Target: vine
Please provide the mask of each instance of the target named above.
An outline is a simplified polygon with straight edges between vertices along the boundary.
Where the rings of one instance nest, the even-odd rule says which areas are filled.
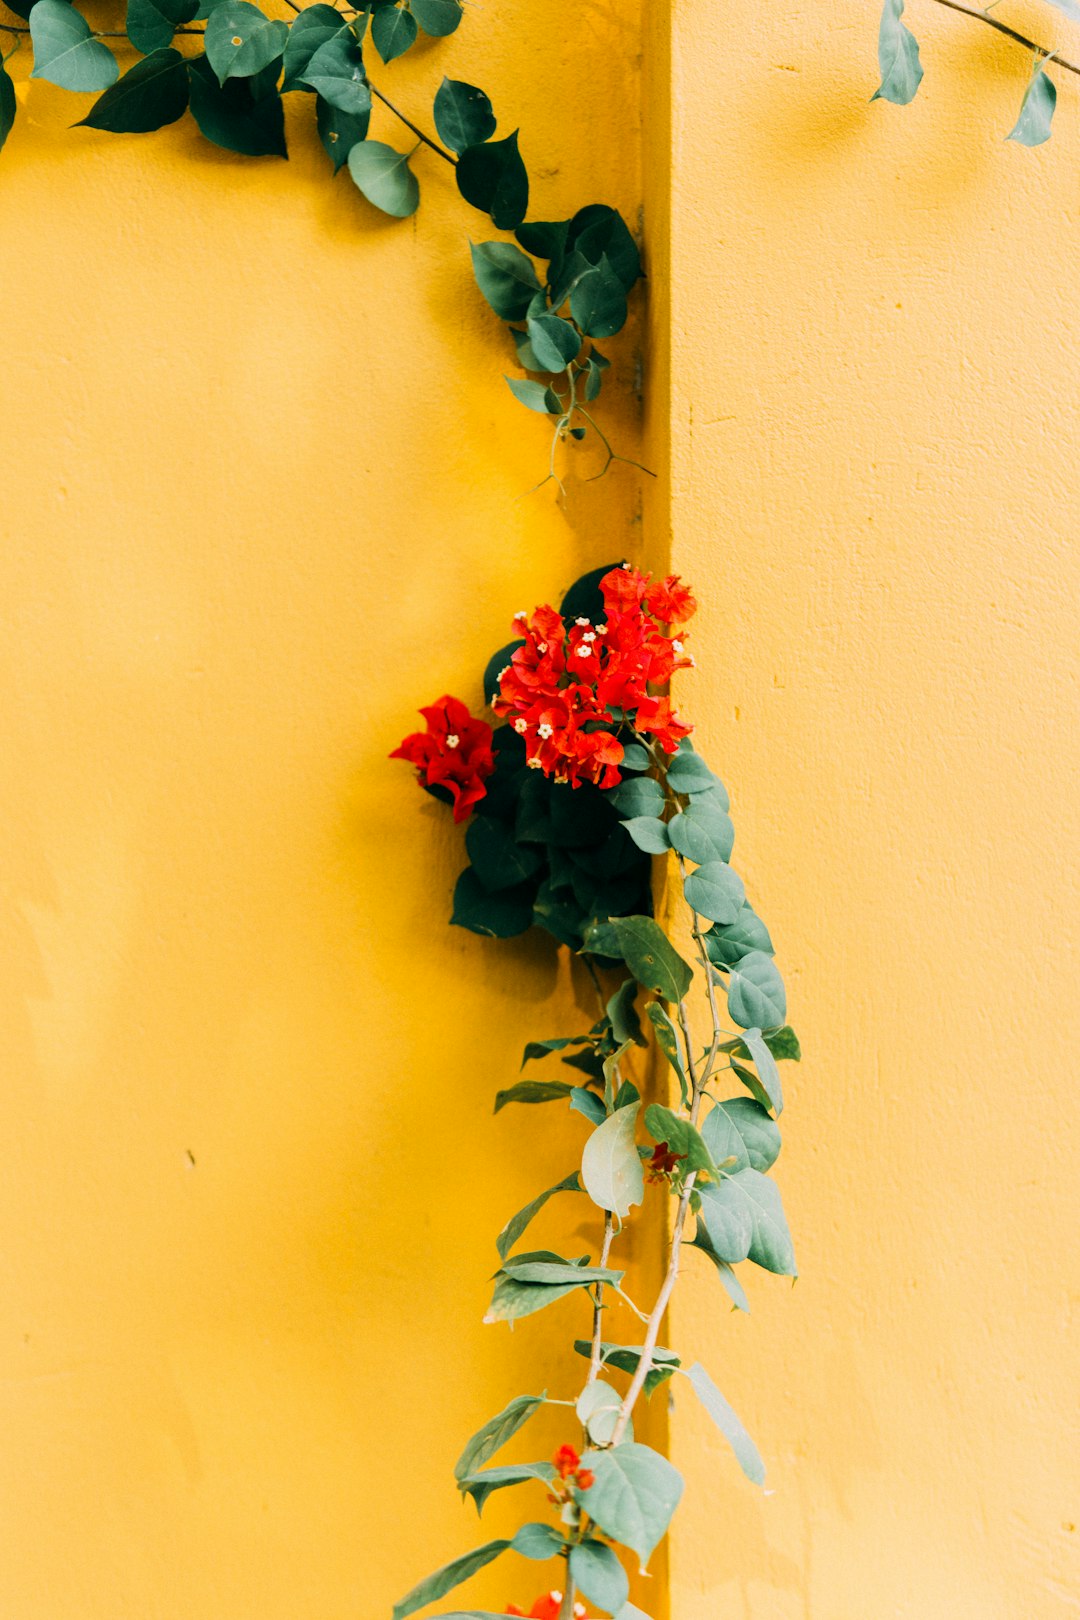
[[[1047,70],[1050,64],[1073,74],[1080,74],[1080,66],[1061,55],[1056,47],[1045,47],[989,13],[997,0],[981,10],[957,0],[933,0],[949,10],[981,22],[1032,53],[1031,71],[1016,123],[1005,139],[1030,147],[1042,144],[1050,138],[1058,91]],[[904,0],[885,0],[880,24],[878,55],[882,81],[872,100],[883,99],[905,106],[914,99],[924,75],[918,42],[903,20]],[[1074,0],[1048,0],[1056,8],[1074,20],[1080,20],[1080,5]]]
[[[634,1437],[634,1415],[659,1387],[685,1380],[753,1483],[764,1481],[762,1456],[704,1365],[659,1342],[687,1247],[705,1255],[736,1310],[750,1308],[736,1266],[746,1260],[772,1273],[795,1276],[794,1252],[776,1184],[768,1176],[779,1152],[783,1096],[778,1061],[800,1057],[770,936],[729,862],[734,837],[725,788],[690,742],[690,730],[663,693],[676,673],[691,667],[684,628],[697,604],[675,576],[655,582],[624,565],[600,569],[578,581],[560,605],[515,616],[516,639],[492,658],[483,682],[498,730],[449,695],[421,712],[427,725],[394,750],[467,827],[468,866],[457,881],[452,922],[499,939],[540,925],[583,960],[598,997],[599,1018],[587,1031],[528,1042],[521,1067],[558,1058],[575,1072],[574,1080],[522,1079],[498,1092],[494,1107],[563,1103],[588,1126],[574,1169],[512,1216],[495,1240],[500,1263],[486,1323],[516,1322],[568,1301],[584,1312],[571,1342],[588,1367],[574,1393],[517,1395],[469,1439],[455,1468],[456,1487],[482,1511],[491,1494],[507,1489],[542,1490],[549,1512],[452,1560],[414,1586],[393,1609],[398,1620],[438,1601],[508,1550],[561,1566],[558,1583],[528,1611],[513,1604],[506,1613],[557,1620],[585,1615],[582,1598],[618,1620],[648,1620],[629,1598],[627,1556],[643,1567],[663,1538],[684,1490],[672,1463]],[[590,1200],[596,1225],[593,1255],[517,1248],[536,1215],[562,1194]],[[618,1252],[632,1221],[667,1235],[666,1260],[656,1297],[643,1307],[630,1296]],[[545,1404],[572,1411],[578,1427],[550,1459],[491,1464]],[[651,1047],[669,1066],[676,1097],[648,1103],[628,1070],[637,1051]],[[675,867],[680,899],[671,929],[653,916],[649,885],[656,857]],[[638,1343],[623,1343],[608,1331],[609,1313],[620,1306],[639,1323]],[[496,1620],[489,1610],[444,1612],[441,1620]],[[732,1081],[745,1093],[724,1095]]]
[[[336,177],[344,168],[369,204],[393,218],[409,218],[420,205],[420,184],[412,164],[422,148],[452,168],[460,196],[512,238],[470,244],[475,281],[491,309],[508,327],[523,376],[505,379],[517,401],[550,421],[552,432],[548,477],[562,487],[555,466],[560,446],[593,437],[603,454],[601,477],[620,456],[590,408],[600,394],[609,360],[595,345],[617,335],[627,321],[629,297],[642,272],[638,247],[619,211],[603,203],[589,204],[564,221],[527,221],[531,187],[516,131],[499,138],[492,102],[483,89],[445,77],[432,98],[433,134],[404,113],[371,77],[369,46],[385,66],[406,54],[421,34],[442,38],[456,31],[462,17],[462,0],[373,0],[363,9],[322,1],[304,6],[287,0],[292,18],[272,17],[249,0],[127,0],[124,30],[94,31],[70,0],[10,0],[21,23],[0,23],[0,32],[15,43],[0,61],[0,148],[16,123],[17,97],[7,62],[27,40],[34,50],[31,76],[97,98],[77,126],[123,134],[149,133],[191,115],[202,135],[217,146],[250,157],[288,157],[282,96],[295,92],[311,100],[318,134]],[[375,101],[416,138],[407,152],[368,134]],[[142,53],[124,72],[108,39]],[[200,43],[192,55],[179,47],[194,37]]]

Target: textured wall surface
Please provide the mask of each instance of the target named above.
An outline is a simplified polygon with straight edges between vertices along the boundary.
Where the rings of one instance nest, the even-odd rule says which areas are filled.
[[[435,157],[417,160],[425,200],[414,222],[389,223],[329,169],[308,119],[293,118],[291,163],[228,157],[185,125],[145,139],[66,129],[87,103],[34,81],[16,57],[22,119],[0,163],[5,229],[5,428],[0,589],[4,859],[3,1175],[0,1179],[0,1614],[16,1620],[370,1620],[426,1571],[498,1531],[506,1516],[494,1503],[481,1527],[453,1490],[451,1468],[466,1435],[519,1390],[569,1376],[562,1360],[535,1366],[535,1335],[481,1326],[497,1230],[535,1190],[565,1175],[578,1131],[544,1147],[529,1120],[490,1112],[529,1035],[550,1035],[578,1018],[540,940],[503,948],[446,926],[462,834],[386,753],[443,690],[480,702],[480,672],[516,609],[558,591],[606,550],[636,545],[637,474],[574,491],[568,519],[545,494],[521,499],[547,466],[546,426],[509,399],[507,340],[473,288],[466,240],[495,234],[459,198]],[[638,203],[636,14],[587,5],[569,36],[539,9],[472,7],[458,36],[376,75],[419,114],[445,71],[485,86],[534,167],[540,218],[606,196],[634,218]],[[470,1601],[533,1600],[543,1573],[515,1557],[468,1589]],[[625,404],[610,414],[625,444],[636,432]],[[563,92],[569,81],[589,86],[570,117]],[[398,141],[392,121],[376,114],[373,135]]]
[[[785,1150],[777,1167],[803,1272],[796,1288],[759,1274],[749,1318],[733,1317],[703,1271],[679,1301],[669,1342],[708,1350],[707,1361],[769,1458],[771,1496],[750,1493],[721,1445],[683,1402],[674,1416],[673,1453],[695,1484],[672,1539],[674,1620],[1060,1620],[1079,1611],[1075,1307],[1076,1303],[1076,793],[1078,324],[1080,98],[1064,74],[1056,140],[1036,154],[1005,144],[1031,65],[1021,50],[925,0],[910,0],[927,76],[911,109],[866,104],[877,82],[872,8],[683,0],[674,8],[670,101],[648,100],[646,222],[653,235],[671,208],[670,275],[654,276],[653,341],[660,358],[671,334],[671,506],[657,505],[655,533],[670,523],[675,566],[707,589],[692,696],[710,753],[732,790],[738,863],[776,938],[806,1059],[790,1081]],[[1076,58],[1076,32],[1049,7],[1011,12]],[[664,75],[664,19],[653,19],[652,55]],[[654,394],[656,443],[668,431]]]

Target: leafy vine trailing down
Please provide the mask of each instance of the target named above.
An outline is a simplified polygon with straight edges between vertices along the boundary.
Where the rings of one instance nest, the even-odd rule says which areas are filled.
[[[490,98],[477,86],[444,77],[433,99],[434,138],[398,108],[370,76],[363,46],[368,35],[384,66],[405,54],[422,32],[439,38],[455,31],[462,18],[462,0],[371,0],[367,7],[288,1],[293,19],[272,18],[250,0],[127,0],[124,31],[95,33],[70,0],[8,0],[25,24],[0,24],[14,44],[0,63],[0,148],[13,127],[17,111],[15,88],[6,63],[27,37],[33,45],[33,76],[75,92],[102,92],[79,125],[117,133],[146,133],[180,120],[189,108],[201,134],[219,147],[251,157],[287,156],[282,96],[296,91],[312,98],[319,135],[336,176],[344,166],[367,201],[391,217],[406,218],[417,210],[421,188],[411,165],[421,146],[452,167],[461,197],[517,240],[472,243],[473,270],[480,290],[495,313],[509,325],[520,367],[531,376],[506,379],[516,399],[552,422],[550,479],[559,444],[595,436],[604,453],[600,476],[619,456],[591,410],[610,362],[594,345],[620,332],[627,318],[627,298],[642,273],[638,247],[619,212],[606,204],[589,204],[566,220],[526,222],[531,188],[515,130],[500,140]],[[417,142],[408,153],[368,137],[374,99],[412,133]],[[106,39],[119,39],[143,55],[123,73]],[[202,43],[195,55],[185,55],[176,45],[192,36]]]
[[[990,13],[1001,0],[993,0],[983,10],[954,0],[934,0],[945,8],[982,22],[1033,53],[1032,68],[1017,120],[1006,139],[1027,146],[1038,146],[1049,139],[1057,101],[1057,89],[1047,70],[1051,63],[1069,73],[1080,74],[1080,65],[1062,56],[1057,47],[1044,47]],[[885,0],[879,30],[878,55],[882,81],[871,100],[884,99],[903,106],[913,101],[923,77],[918,42],[902,20],[905,0]],[[1080,20],[1079,0],[1048,0],[1051,4],[1073,20]]]
[[[769,935],[729,862],[734,838],[726,790],[693,745],[666,692],[673,674],[690,666],[684,628],[697,604],[677,576],[654,581],[622,564],[585,575],[561,603],[514,617],[515,640],[493,657],[483,684],[495,715],[510,723],[495,729],[450,695],[421,711],[427,724],[393,752],[416,766],[421,783],[465,822],[469,864],[457,881],[452,922],[501,939],[539,925],[583,958],[599,997],[600,1016],[588,1031],[529,1042],[522,1066],[559,1056],[575,1079],[522,1079],[497,1093],[495,1108],[563,1102],[588,1126],[575,1168],[513,1215],[496,1238],[500,1265],[485,1322],[515,1322],[569,1299],[585,1308],[573,1347],[588,1365],[577,1395],[518,1394],[470,1438],[455,1468],[458,1490],[481,1510],[493,1492],[539,1487],[551,1512],[452,1560],[414,1586],[393,1610],[399,1620],[439,1600],[507,1550],[561,1566],[557,1584],[528,1611],[512,1604],[506,1613],[556,1620],[585,1616],[584,1600],[619,1620],[648,1620],[632,1602],[622,1551],[644,1566],[665,1534],[684,1487],[670,1461],[633,1437],[637,1403],[673,1379],[685,1379],[753,1482],[765,1479],[760,1453],[704,1365],[659,1342],[687,1244],[708,1257],[735,1310],[750,1308],[735,1266],[746,1260],[773,1273],[795,1276],[794,1252],[777,1187],[767,1174],[779,1154],[782,1089],[778,1060],[800,1057]],[[597,1212],[596,1256],[517,1248],[538,1211],[559,1194],[588,1198]],[[626,1293],[617,1248],[633,1218],[669,1233],[663,1277],[655,1299],[641,1307]],[[544,1404],[572,1409],[579,1427],[551,1458],[490,1464]],[[676,861],[692,964],[650,912],[651,858]],[[679,1102],[647,1104],[623,1068],[630,1053],[652,1041],[671,1068]],[[613,1296],[641,1321],[640,1344],[615,1342],[604,1327]],[[496,1620],[489,1610],[443,1612],[441,1620]],[[733,1080],[746,1094],[724,1095]]]

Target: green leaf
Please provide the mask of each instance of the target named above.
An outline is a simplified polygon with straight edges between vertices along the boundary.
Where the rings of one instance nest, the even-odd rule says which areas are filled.
[[[660,1003],[654,1001],[647,1004],[646,1012],[654,1027],[658,1045],[678,1077],[684,1106],[689,1105],[689,1084],[679,1044],[678,1035],[674,1024]]]
[[[317,48],[303,72],[303,82],[323,96],[332,106],[356,118],[371,110],[371,94],[364,69],[361,50],[350,31],[329,39]],[[413,190],[403,181],[391,185],[391,194],[401,207]],[[392,148],[373,143],[402,163],[407,161]],[[418,199],[418,189],[408,213],[414,212]],[[396,167],[387,158],[381,167]]]
[[[693,1124],[681,1118],[670,1109],[660,1104],[650,1104],[645,1113],[645,1127],[656,1143],[667,1145],[668,1149],[683,1160],[679,1168],[684,1175],[692,1172],[703,1173],[714,1181],[719,1181],[720,1176],[712,1154],[702,1136]]]
[[[624,285],[604,254],[597,265],[586,269],[577,280],[570,294],[570,308],[574,319],[581,331],[589,336],[602,339],[617,333],[624,326],[627,316],[627,297]]]
[[[504,375],[504,379],[516,399],[531,410],[544,415],[553,414],[551,406],[552,393],[545,385],[529,379],[515,379]]]
[[[627,978],[606,1003],[606,1013],[615,1040],[621,1047],[630,1042],[639,1045],[646,1045],[642,1035],[640,1020],[634,1008],[639,986],[634,978]]]
[[[593,1280],[584,1274],[585,1267],[577,1268],[570,1266],[567,1271],[574,1274],[574,1280],[557,1283],[538,1283],[523,1279],[506,1270],[498,1276],[491,1304],[483,1319],[485,1325],[501,1321],[513,1321],[533,1314],[579,1289],[591,1286]],[[517,1257],[518,1267],[528,1262],[566,1265],[559,1256],[543,1251]]]
[[[479,1548],[450,1562],[418,1583],[393,1609],[393,1620],[404,1620],[418,1610],[435,1601],[479,1571],[510,1547],[511,1541],[500,1539],[485,1544]],[[38,0],[38,4],[48,3],[48,0]]]
[[[454,1469],[455,1479],[459,1482],[484,1466],[534,1414],[545,1401],[545,1396],[522,1395],[515,1398],[500,1412],[483,1424],[469,1440]]]
[[[744,1473],[754,1484],[763,1485],[765,1477],[765,1467],[759,1452],[744,1426],[701,1363],[695,1363],[683,1373],[688,1378],[705,1409],[731,1447]]]
[[[749,1313],[750,1306],[745,1291],[732,1266],[717,1255],[709,1239],[707,1230],[699,1218],[695,1238],[691,1240],[691,1246],[696,1248],[710,1259],[717,1271],[722,1285],[728,1294],[734,1308]]]
[[[885,0],[880,23],[878,53],[882,82],[871,100],[884,99],[899,105],[905,105],[913,100],[923,76],[917,41],[900,19],[904,10],[903,0]]]
[[[128,0],[126,11],[125,28],[132,45],[147,56],[171,45],[176,28],[192,20],[197,10],[197,0]],[[156,124],[149,128],[162,127]]]
[[[435,96],[433,109],[437,133],[444,144],[453,152],[460,153],[468,147],[485,143],[495,131],[496,123],[490,99],[481,89],[465,82],[444,78]]]
[[[288,25],[281,21],[271,21],[254,5],[245,0],[226,0],[212,12],[206,26],[205,37],[206,55],[222,86],[229,78],[249,78],[260,72],[283,54],[288,38]]]
[[[710,793],[691,799],[688,809],[676,815],[669,824],[668,830],[672,846],[689,859],[700,864],[716,861],[727,862],[730,858],[734,841],[734,828],[730,818],[717,801],[716,795]]]
[[[317,51],[331,40],[348,33],[349,24],[335,8],[327,4],[320,3],[306,7],[295,19],[291,26],[285,48],[283,61],[284,77],[282,87],[283,93],[295,90],[309,91],[313,88],[305,82],[304,75]]]
[[[687,903],[700,915],[723,925],[732,924],[739,915],[745,899],[745,889],[741,879],[722,859],[709,860],[685,879],[683,887]]]
[[[585,1036],[552,1038],[548,1040],[528,1042],[524,1050],[521,1067],[525,1067],[526,1063],[540,1059],[556,1052],[565,1050],[567,1047],[592,1044],[593,1035]]]
[[[542,291],[532,261],[509,242],[470,243],[475,278],[482,293],[496,314],[506,321],[523,319],[534,296]]]
[[[582,1087],[574,1087],[571,1093],[570,1102],[571,1109],[580,1113],[594,1125],[602,1124],[607,1116],[603,1101],[592,1092]]]
[[[697,753],[688,739],[683,739],[676,754],[667,766],[666,779],[669,786],[675,791],[692,797],[703,794],[714,793],[718,795],[720,806],[726,813],[730,808],[727,792],[720,780]]]
[[[656,1388],[671,1378],[680,1364],[680,1357],[673,1352],[658,1346],[653,1351],[653,1365],[645,1378],[644,1389],[646,1396],[650,1397]],[[641,1348],[604,1342],[600,1347],[604,1364],[632,1375],[636,1372],[641,1356]],[[576,1340],[574,1346],[576,1352],[587,1359],[591,1358],[592,1346],[590,1340]]]
[[[444,37],[454,32],[459,25],[462,17],[462,7],[459,0],[410,0],[411,9],[418,23],[425,33],[433,37]]]
[[[451,922],[476,933],[499,938],[513,937],[526,931],[532,925],[534,888],[530,883],[518,889],[504,890],[493,894],[486,890],[470,866],[462,872],[455,887]]]
[[[625,1272],[605,1267],[594,1267],[557,1258],[536,1258],[530,1254],[507,1258],[501,1270],[501,1275],[511,1276],[516,1281],[547,1286],[568,1284],[573,1287],[585,1287],[603,1283],[620,1284]]]
[[[570,1574],[583,1596],[612,1615],[618,1615],[627,1601],[629,1588],[628,1578],[614,1551],[606,1544],[593,1540],[586,1540],[572,1547],[569,1560]]]
[[[324,148],[332,161],[335,176],[345,164],[352,147],[366,138],[370,122],[370,111],[357,115],[346,113],[330,104],[321,96],[316,96],[316,113],[317,129]]]
[[[757,1070],[757,1075],[775,1113],[779,1115],[784,1108],[781,1078],[774,1058],[763,1038],[759,1028],[748,1028],[744,1034],[743,1041],[750,1051]]]
[[[781,1028],[769,1031],[764,1034],[765,1044],[778,1061],[788,1060],[801,1061],[801,1047],[794,1030],[788,1025]],[[750,1052],[741,1040],[733,1040],[722,1044],[720,1050],[726,1053],[732,1053],[743,1058],[750,1058]]]
[[[551,1482],[556,1478],[556,1470],[552,1464],[543,1462],[528,1464],[512,1465],[484,1470],[459,1481],[459,1490],[472,1498],[480,1515],[488,1498],[495,1492],[518,1484],[537,1480]]]
[[[34,66],[31,77],[42,78],[70,91],[103,91],[114,83],[120,73],[117,61],[110,49],[94,37],[86,21],[68,0],[37,0],[30,13],[29,21],[34,53]]]
[[[476,816],[471,819],[465,837],[466,851],[478,876],[486,889],[496,892],[522,883],[536,874],[542,858],[534,847],[518,844],[507,824],[493,816]]]
[[[1017,122],[1006,138],[1029,147],[1041,144],[1049,139],[1057,98],[1056,86],[1040,67],[1035,73],[1028,86]]]
[[[641,1203],[644,1193],[644,1175],[635,1144],[635,1126],[640,1104],[634,1103],[617,1110],[594,1131],[586,1143],[583,1156],[581,1179],[586,1192],[599,1208],[612,1212],[621,1220],[626,1218],[632,1205]]]
[[[704,936],[707,955],[716,966],[726,968],[735,964],[743,957],[753,951],[773,954],[773,944],[765,925],[748,903],[744,902],[742,908],[732,923],[725,926],[716,926]]]
[[[603,204],[593,204],[579,211],[570,223],[568,234],[569,244],[591,264],[596,265],[605,257],[627,291],[631,289],[641,274],[640,256],[635,242],[621,215],[615,209]]]
[[[656,855],[665,854],[670,850],[671,844],[667,824],[657,818],[650,816],[640,816],[624,821],[623,825],[637,847],[647,853]]]
[[[607,795],[624,819],[639,818],[645,816],[659,817],[665,806],[666,796],[662,785],[652,777],[641,777],[623,782]]]
[[[417,21],[412,12],[396,5],[386,5],[378,8],[371,18],[371,37],[384,63],[388,64],[405,53],[416,40],[418,29]]]
[[[249,156],[287,156],[284,128],[283,102],[277,90],[256,97],[257,79],[235,79],[221,87],[207,59],[201,56],[188,61],[191,111],[202,134],[217,146]]]
[[[97,100],[81,124],[88,127],[119,133],[148,132],[177,121],[187,108],[189,97],[188,75],[184,57],[176,49],[168,48],[154,51],[133,66]]]
[[[579,1421],[586,1430],[593,1443],[604,1447],[610,1443],[621,1411],[622,1398],[615,1389],[600,1379],[596,1379],[586,1385],[576,1404],[576,1414]]]
[[[527,173],[518,149],[518,131],[502,140],[470,145],[460,155],[455,173],[460,194],[473,206],[490,215],[496,227],[502,230],[512,230],[523,222],[528,205],[529,186]]]
[[[565,1545],[564,1539],[554,1527],[544,1523],[530,1523],[519,1528],[514,1537],[511,1544],[513,1550],[522,1556],[535,1561],[543,1561],[558,1555],[563,1549]]]
[[[521,1081],[509,1088],[499,1091],[496,1096],[494,1111],[496,1114],[509,1103],[536,1104],[568,1098],[573,1088],[567,1082]]]
[[[2,62],[0,62],[0,148],[1,150],[14,124],[17,110],[17,103],[14,85]]]
[[[735,1170],[750,1168],[763,1172],[767,1171],[777,1159],[782,1144],[778,1127],[765,1108],[751,1098],[737,1097],[716,1103],[702,1123],[701,1133],[715,1162],[719,1164],[730,1158],[736,1159]]]
[[[764,1269],[784,1275],[796,1275],[794,1251],[777,1187],[773,1181],[752,1168],[742,1170],[724,1179],[718,1187],[702,1186],[700,1217],[705,1225],[710,1242],[719,1258],[734,1264],[748,1257]]]
[[[617,939],[620,952],[630,970],[642,985],[655,991],[669,1001],[677,1002],[683,998],[691,985],[693,977],[692,969],[674,949],[661,929],[652,918],[644,916],[611,918],[610,925]]]
[[[551,312],[527,319],[527,330],[534,354],[540,363],[540,369],[550,372],[563,371],[577,355],[581,345],[581,339],[572,324]]]
[[[683,1480],[669,1462],[649,1447],[636,1442],[629,1442],[605,1451],[587,1451],[582,1460],[584,1466],[595,1474],[594,1482],[587,1492],[574,1491],[576,1499],[604,1533],[633,1550],[644,1565],[664,1535],[683,1492]]]
[[[496,1240],[496,1246],[501,1260],[505,1261],[509,1253],[535,1217],[553,1195],[565,1191],[582,1191],[579,1175],[575,1172],[537,1196],[507,1222]]]
[[[729,1012],[736,1023],[743,1029],[754,1027],[765,1030],[783,1025],[786,1017],[786,997],[782,979],[771,958],[762,952],[750,952],[732,968],[727,991]]]

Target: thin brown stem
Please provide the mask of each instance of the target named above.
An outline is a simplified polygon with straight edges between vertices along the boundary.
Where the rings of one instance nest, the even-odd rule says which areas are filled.
[[[373,96],[380,100],[419,140],[452,166],[456,166],[456,159],[436,142],[427,135],[403,113],[369,80],[368,86]]]
[[[602,1365],[603,1315],[603,1283],[596,1286],[594,1302],[592,1342],[589,1375],[587,1383],[591,1384],[599,1378]],[[606,1268],[614,1235],[614,1225],[611,1212],[605,1212],[604,1235],[599,1264],[600,1268]]]
[[[1048,58],[1052,55],[1058,66],[1074,74],[1080,75],[1080,66],[1062,57],[988,14],[984,11],[964,4],[959,0],[935,0],[947,8],[982,22],[1029,50],[1039,53]]]
[[[17,35],[30,36],[31,32],[30,27],[10,25],[5,22],[0,24],[0,31],[10,34]],[[94,31],[93,38],[119,39],[128,40],[129,36],[126,31]],[[182,26],[175,29],[174,33],[203,36],[205,29]]]

